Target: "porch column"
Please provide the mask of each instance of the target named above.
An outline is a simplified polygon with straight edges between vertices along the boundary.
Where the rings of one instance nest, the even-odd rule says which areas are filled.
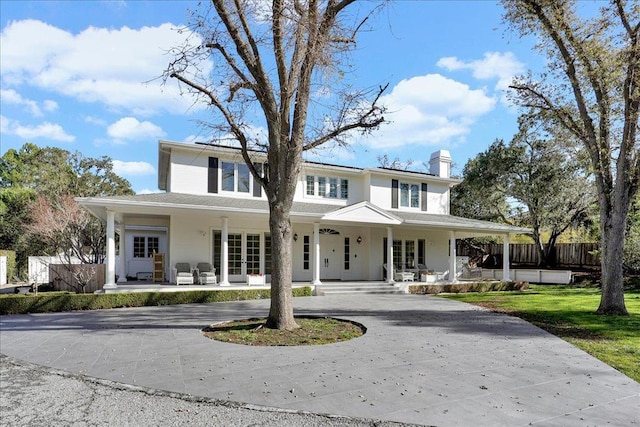
[[[387,227],[387,258],[386,262],[387,266],[387,283],[391,284],[395,283],[394,278],[393,254],[393,232],[391,227]]]
[[[457,282],[456,258],[456,239],[454,231],[450,231],[450,247],[449,270],[449,281],[453,283]]]
[[[505,234],[503,238],[503,281],[510,281],[510,270],[509,261],[510,257],[509,252],[509,235]]]
[[[319,227],[319,223],[314,223],[314,236],[313,234],[314,242],[314,248],[313,271],[313,280],[312,285],[321,285],[320,276],[320,242]]]
[[[102,289],[113,289],[117,288],[117,284],[115,282],[115,215],[113,211],[107,210],[106,245],[106,257],[105,262],[106,266],[105,273],[105,283]]]
[[[228,217],[222,217],[222,224],[221,247],[222,252],[221,255],[221,275],[220,286],[226,286],[230,285],[228,278]]]
[[[126,248],[125,239],[125,227],[124,222],[120,225],[119,242],[119,268],[120,274],[118,279],[118,283],[127,282],[126,275],[126,259],[125,246]]]

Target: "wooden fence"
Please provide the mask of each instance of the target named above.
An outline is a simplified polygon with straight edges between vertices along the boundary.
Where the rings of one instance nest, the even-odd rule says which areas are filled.
[[[84,290],[85,293],[90,293],[103,288],[105,281],[105,264],[74,264],[70,265],[62,264],[49,264],[49,280],[57,290],[82,293],[82,289],[78,284],[78,278],[89,281]]]
[[[601,267],[599,258],[595,253],[599,248],[599,243],[561,243],[556,245],[555,255],[552,258],[552,267],[558,267],[580,269],[592,269]],[[480,245],[480,249],[473,248],[463,241],[457,240],[457,256],[468,256],[476,263],[481,263],[486,267],[502,267],[503,244],[488,244]],[[535,244],[509,244],[510,264],[514,266],[529,266],[534,267],[540,265],[540,258]]]

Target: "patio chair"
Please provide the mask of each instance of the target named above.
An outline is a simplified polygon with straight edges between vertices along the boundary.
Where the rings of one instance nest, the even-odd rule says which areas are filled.
[[[198,263],[196,268],[198,272],[198,277],[200,285],[213,284],[217,284],[216,269],[209,263],[203,262]]]
[[[194,280],[193,271],[189,263],[182,262],[178,262],[173,270],[176,283],[176,285],[187,284],[194,284]]]

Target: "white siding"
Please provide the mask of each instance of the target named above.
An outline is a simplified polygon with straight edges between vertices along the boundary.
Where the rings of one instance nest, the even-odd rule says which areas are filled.
[[[427,213],[436,214],[449,214],[450,210],[449,209],[449,188],[447,184],[433,183],[428,183],[428,192]]]
[[[375,205],[383,209],[391,209],[391,183],[392,179],[390,176],[372,175],[370,183],[370,202]]]
[[[191,150],[184,151],[173,149],[171,157],[170,185],[168,189],[169,192],[196,194],[207,194],[208,172],[208,156],[205,152],[199,154]]]

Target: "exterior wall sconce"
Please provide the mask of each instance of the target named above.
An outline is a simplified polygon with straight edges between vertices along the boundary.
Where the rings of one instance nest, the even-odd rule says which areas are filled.
[[[293,239],[296,243],[298,239],[298,234],[296,233],[294,233],[293,238]]]
[[[358,236],[356,240],[359,245],[362,241],[363,240],[361,236]]]

